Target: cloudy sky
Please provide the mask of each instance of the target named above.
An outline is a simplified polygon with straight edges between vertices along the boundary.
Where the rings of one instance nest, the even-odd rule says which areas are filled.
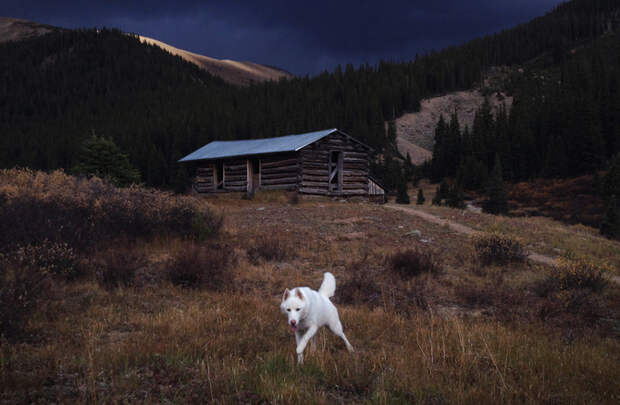
[[[333,0],[262,0],[248,1],[230,0],[214,1],[180,0],[173,1],[153,0],[1,0],[0,5],[0,16],[21,18],[68,28],[89,27],[111,27],[152,37],[183,49],[218,58],[253,61],[283,68],[297,75],[316,74],[326,69],[331,70],[337,65],[368,63],[373,64],[382,59],[407,60],[430,49],[439,49],[520,24],[545,13],[564,1],[560,0],[406,0],[345,1]]]

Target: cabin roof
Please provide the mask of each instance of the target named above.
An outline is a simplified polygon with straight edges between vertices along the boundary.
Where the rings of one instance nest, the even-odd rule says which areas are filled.
[[[335,128],[325,130],[279,137],[258,139],[227,141],[214,141],[209,143],[186,156],[180,159],[179,162],[184,162],[234,157],[289,152],[295,152],[335,132],[340,132],[356,142],[361,144],[362,143]]]

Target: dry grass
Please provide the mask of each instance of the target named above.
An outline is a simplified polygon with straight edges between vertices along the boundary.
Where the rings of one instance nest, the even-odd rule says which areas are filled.
[[[259,402],[301,403],[372,402],[482,403],[558,402],[612,403],[617,385],[618,341],[592,336],[566,344],[560,337],[546,331],[543,324],[531,324],[524,328],[514,328],[483,320],[442,319],[429,311],[407,319],[379,308],[372,310],[343,306],[340,311],[343,323],[358,351],[353,357],[349,355],[338,340],[328,333],[319,333],[319,351],[309,355],[303,368],[295,365],[292,337],[283,326],[276,299],[245,295],[194,293],[169,287],[146,299],[151,308],[145,305],[143,292],[127,290],[114,297],[114,305],[94,304],[66,320],[56,322],[58,336],[45,344],[22,347],[3,345],[0,374],[5,390],[2,394],[5,401],[112,402]],[[100,290],[90,294],[105,295]]]
[[[471,260],[475,250],[471,239],[420,219],[375,205],[302,200],[297,204],[287,204],[286,194],[258,195],[252,202],[224,196],[209,200],[226,218],[222,234],[215,241],[193,242],[169,235],[127,243],[125,247],[147,260],[136,272],[134,284],[106,289],[89,276],[70,283],[54,279],[52,296],[23,325],[28,338],[11,342],[0,340],[0,403],[50,402],[65,403],[420,403],[424,404],[571,403],[615,403],[619,397],[620,349],[619,333],[620,292],[615,283],[592,295],[591,305],[572,312],[533,292],[545,272],[522,263],[480,267]],[[331,271],[337,278],[336,300],[346,333],[357,351],[352,357],[328,330],[318,333],[318,351],[308,353],[302,368],[295,364],[294,341],[278,308],[283,288],[305,285],[318,289],[324,271]],[[173,269],[204,268],[208,262],[223,263],[212,250],[225,247],[235,259],[221,289],[176,287],[165,277]],[[441,259],[443,272],[434,276],[425,273],[410,279],[388,271],[389,257],[402,250],[433,251]],[[257,241],[277,235],[290,253],[280,259],[251,261],[247,254]],[[180,263],[192,248],[201,253],[189,265]],[[92,254],[109,255],[122,251],[115,245]]]

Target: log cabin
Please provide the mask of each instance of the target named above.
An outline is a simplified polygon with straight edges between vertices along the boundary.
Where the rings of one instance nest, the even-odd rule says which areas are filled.
[[[179,160],[179,162],[194,162],[197,166],[193,189],[198,193],[245,192],[252,194],[259,190],[294,190],[298,193],[331,196],[368,196],[374,199],[383,199],[386,191],[378,182],[369,176],[369,165],[372,148],[336,128],[321,131],[271,138],[228,141],[213,141]]]

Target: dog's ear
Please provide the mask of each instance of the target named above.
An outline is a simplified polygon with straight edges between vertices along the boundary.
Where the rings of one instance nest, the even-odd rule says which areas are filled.
[[[283,295],[282,300],[283,301],[284,301],[290,297],[290,292],[288,288],[286,288]]]
[[[296,291],[296,295],[300,300],[304,300],[304,297],[300,289],[297,289]]]

